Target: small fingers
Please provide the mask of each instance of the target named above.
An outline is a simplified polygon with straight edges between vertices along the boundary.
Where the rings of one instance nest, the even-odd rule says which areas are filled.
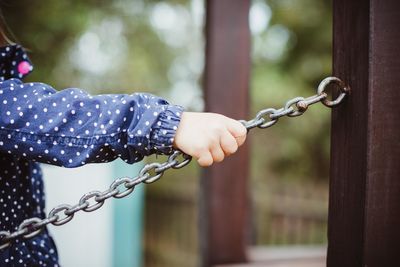
[[[221,136],[221,140],[220,141],[221,147],[226,157],[236,152],[238,148],[238,144],[236,140],[229,131],[224,131],[224,132]]]
[[[238,146],[240,146],[245,142],[247,134],[247,130],[246,127],[243,126],[243,124],[236,120],[232,119],[230,119],[228,124],[227,127],[229,131],[236,140]]]
[[[211,151],[212,156],[213,160],[213,161],[218,162],[222,162],[224,159],[225,155],[223,151],[220,146],[221,145],[216,145],[218,146],[214,146]]]
[[[205,151],[207,152],[202,153],[198,159],[198,164],[203,167],[211,166],[213,162],[213,158],[210,152],[209,151]]]

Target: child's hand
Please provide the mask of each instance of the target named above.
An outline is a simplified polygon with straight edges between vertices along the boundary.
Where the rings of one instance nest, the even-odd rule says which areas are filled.
[[[190,155],[197,159],[200,166],[209,166],[213,164],[213,162],[220,162],[227,156],[236,152],[239,146],[240,146],[245,142],[247,131],[245,127],[239,122],[235,120],[216,113],[205,113],[183,112],[179,126],[177,130],[174,142],[174,147],[179,149],[185,153]]]

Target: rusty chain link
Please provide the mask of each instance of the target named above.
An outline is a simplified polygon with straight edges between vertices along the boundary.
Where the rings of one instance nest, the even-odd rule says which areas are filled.
[[[83,195],[77,204],[73,206],[66,204],[58,205],[49,212],[47,218],[42,219],[38,218],[31,218],[23,221],[15,232],[4,231],[0,231],[0,250],[9,247],[14,240],[20,238],[29,239],[39,234],[47,225],[51,224],[57,226],[63,225],[72,220],[75,214],[80,211],[91,212],[100,208],[108,198],[122,198],[127,196],[133,192],[136,185],[143,183],[149,184],[156,181],[169,169],[179,169],[190,163],[192,157],[176,149],[168,158],[165,162],[161,163],[155,162],[147,164],[142,168],[137,176],[133,178],[125,177],[117,179],[104,191],[92,191]],[[270,127],[277,123],[279,118],[286,116],[290,117],[294,117],[302,115],[310,105],[321,102],[328,107],[335,107],[341,103],[350,90],[341,80],[335,77],[327,77],[318,85],[317,94],[306,98],[301,97],[297,97],[290,100],[280,109],[269,108],[259,111],[254,118],[248,121],[240,120],[241,123],[249,130],[256,127],[263,129]],[[340,92],[337,98],[333,100],[328,100],[327,87],[331,84],[336,84],[339,88]]]

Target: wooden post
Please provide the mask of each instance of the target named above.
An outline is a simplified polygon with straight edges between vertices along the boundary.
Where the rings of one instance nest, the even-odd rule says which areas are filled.
[[[250,39],[248,19],[250,0],[221,0],[215,1],[207,0],[206,31],[206,64],[204,84],[207,111],[220,113],[233,118],[239,119],[248,117],[250,53]],[[238,153],[228,158],[222,163],[206,169],[203,174],[201,184],[200,219],[201,231],[200,235],[202,254],[202,266],[211,266],[216,264],[240,262],[246,261],[246,235],[248,211],[247,178],[249,165],[248,160],[248,146],[242,146]]]
[[[398,109],[400,101],[400,1],[394,0],[381,1],[377,0],[361,1],[334,0],[334,74],[349,83],[352,90],[351,95],[343,105],[332,112],[331,169],[328,239],[328,266],[336,267],[379,266],[400,266],[399,248],[400,234],[400,115]]]

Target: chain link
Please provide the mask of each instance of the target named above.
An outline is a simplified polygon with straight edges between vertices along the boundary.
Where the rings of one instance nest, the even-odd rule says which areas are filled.
[[[109,198],[122,198],[127,196],[132,193],[137,185],[143,183],[149,184],[155,182],[163,176],[164,172],[170,169],[180,169],[190,163],[192,157],[177,150],[168,157],[167,161],[161,163],[155,162],[147,164],[142,168],[137,176],[133,178],[125,177],[116,180],[104,191],[92,191],[83,195],[77,204],[73,206],[66,204],[58,205],[49,212],[47,218],[41,219],[36,217],[25,220],[19,225],[18,230],[14,232],[4,231],[0,231],[0,250],[9,247],[15,239],[21,238],[28,239],[38,235],[47,225],[51,224],[57,226],[65,224],[72,220],[75,214],[80,211],[88,212],[92,212],[100,208]],[[286,116],[293,117],[302,115],[310,105],[321,102],[328,107],[334,107],[341,103],[350,90],[340,79],[333,77],[328,77],[323,80],[318,87],[317,94],[307,98],[297,97],[287,101],[284,107],[279,109],[270,108],[264,109],[258,112],[254,119],[248,121],[240,120],[241,123],[249,130],[256,127],[263,129],[271,127],[278,122],[279,118]],[[326,91],[329,84],[336,84],[340,90],[339,96],[333,100],[328,100]]]
[[[302,97],[296,97],[287,101],[283,107],[279,109],[270,108],[264,109],[258,112],[254,118],[248,121],[240,120],[241,123],[249,130],[257,127],[263,129],[268,128],[274,125],[278,122],[279,118],[286,116],[290,117],[294,117],[302,115],[307,111],[308,107],[314,104],[321,102],[326,106],[331,108],[337,106],[343,101],[345,97],[350,91],[349,87],[345,85],[343,81],[335,77],[328,77],[320,82],[317,90],[317,94],[306,98]],[[339,95],[333,100],[328,100],[328,95],[327,91],[330,84],[335,85],[339,88]]]

